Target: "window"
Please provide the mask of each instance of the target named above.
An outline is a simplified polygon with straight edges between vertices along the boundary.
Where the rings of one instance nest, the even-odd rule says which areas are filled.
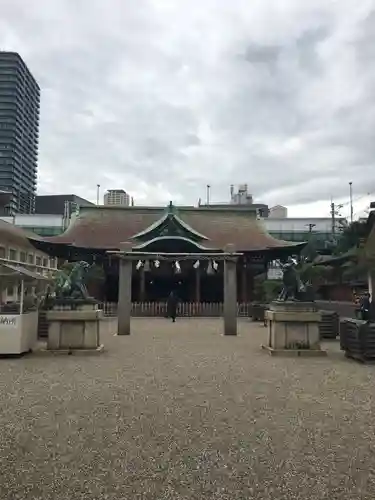
[[[36,256],[36,265],[39,266],[41,265],[41,262],[42,260],[40,256]]]
[[[20,262],[21,262],[25,263],[27,260],[27,256],[26,252],[21,251],[20,254]]]
[[[43,258],[43,267],[48,267],[48,258]]]
[[[50,260],[50,268],[56,268],[56,259],[53,257],[51,257]]]
[[[32,254],[28,254],[28,263],[30,264],[34,264],[34,255]]]
[[[17,259],[17,251],[13,249],[9,249],[9,260],[16,261]]]
[[[11,286],[8,286],[7,291],[7,293],[6,291],[8,297],[12,297],[14,292],[14,288],[12,284]]]
[[[0,247],[0,258],[4,258],[5,260],[6,256],[6,251],[4,247]]]

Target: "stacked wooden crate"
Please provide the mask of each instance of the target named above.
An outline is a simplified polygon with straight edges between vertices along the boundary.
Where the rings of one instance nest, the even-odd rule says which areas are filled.
[[[323,339],[335,339],[339,334],[340,323],[339,319],[339,315],[334,311],[321,310],[321,321],[319,326],[320,338]]]
[[[340,343],[341,349],[345,351],[345,356],[351,358],[364,362],[375,362],[375,323],[366,322],[362,320],[347,318],[341,322],[340,335]]]

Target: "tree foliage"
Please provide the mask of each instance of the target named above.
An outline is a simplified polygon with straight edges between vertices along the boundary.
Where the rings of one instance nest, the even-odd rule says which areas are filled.
[[[334,252],[337,256],[345,253],[355,248],[360,248],[363,242],[368,238],[370,231],[370,227],[367,221],[355,221],[343,229],[342,233],[339,238]]]
[[[299,270],[301,279],[303,283],[308,283],[312,285],[316,288],[330,280],[332,276],[333,270],[332,266],[318,266],[311,262],[306,262],[301,265]]]

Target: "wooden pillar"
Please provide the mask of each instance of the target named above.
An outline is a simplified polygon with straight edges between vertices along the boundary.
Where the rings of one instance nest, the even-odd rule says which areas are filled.
[[[144,302],[146,300],[145,283],[145,272],[143,266],[140,270],[140,279],[139,298],[140,302]]]
[[[228,258],[230,259],[224,261],[224,335],[237,335],[237,277],[236,260]]]
[[[118,306],[118,335],[130,335],[131,302],[132,278],[132,260],[120,259],[119,268],[119,283]]]
[[[200,303],[201,299],[201,276],[200,267],[198,267],[195,271],[195,301],[196,303]]]

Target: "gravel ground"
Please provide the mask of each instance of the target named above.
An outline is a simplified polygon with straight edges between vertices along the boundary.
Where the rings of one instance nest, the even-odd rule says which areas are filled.
[[[109,331],[102,337],[107,351],[99,356],[61,356],[41,357],[36,354],[20,359],[0,360],[1,403],[0,408],[0,498],[9,500],[142,499],[283,499],[329,499],[362,500],[375,498],[375,366],[365,366],[345,359],[335,343],[328,344],[328,358],[274,358],[259,350],[266,330],[245,320],[240,321],[240,336],[222,337],[220,320],[179,319],[175,325],[163,319],[134,319],[131,337],[114,337]]]

